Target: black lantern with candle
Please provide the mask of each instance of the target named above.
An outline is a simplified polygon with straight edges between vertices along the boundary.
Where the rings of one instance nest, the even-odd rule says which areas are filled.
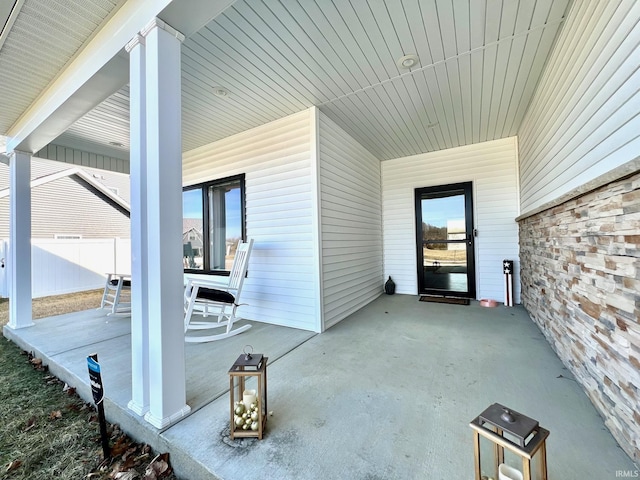
[[[541,427],[537,421],[498,403],[494,403],[469,423],[474,432],[475,480],[483,480],[482,471],[488,467],[481,465],[480,442],[481,437],[488,439],[493,445],[493,461],[489,468],[495,471],[494,478],[498,478],[518,480],[532,480],[531,461],[536,455],[539,461],[538,479],[547,480],[546,447],[546,440],[550,432]],[[520,457],[522,464],[522,472],[515,468],[505,464],[504,454],[505,448]]]

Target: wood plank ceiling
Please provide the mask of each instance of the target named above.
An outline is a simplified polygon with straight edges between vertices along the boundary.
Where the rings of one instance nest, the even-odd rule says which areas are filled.
[[[515,135],[535,88],[571,0],[239,0],[203,29],[185,40],[182,50],[183,150],[186,151],[316,105],[381,160],[427,152]],[[124,88],[76,123],[54,143],[86,150],[93,144],[123,143],[120,154],[128,149],[128,88]],[[397,66],[397,60],[408,54],[418,55],[418,63],[408,70]],[[215,95],[223,89],[227,96]]]

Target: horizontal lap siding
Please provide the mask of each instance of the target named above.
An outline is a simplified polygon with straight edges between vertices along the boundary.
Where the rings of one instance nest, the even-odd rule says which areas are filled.
[[[305,111],[185,153],[183,157],[183,184],[188,185],[245,173],[246,223],[246,236],[255,240],[241,301],[249,305],[241,307],[240,315],[252,320],[315,331],[320,330],[318,299],[318,268],[313,252],[318,248],[316,228],[313,224],[313,179],[311,167],[311,111]]]
[[[130,220],[126,214],[74,179],[75,177],[66,176],[35,187],[31,189],[32,212],[32,238],[54,238],[55,234],[70,235],[80,235],[84,238],[110,238],[115,237],[130,238]],[[74,167],[57,162],[51,162],[33,159],[30,178],[35,179]],[[10,197],[0,198],[0,237],[9,237],[9,207]],[[0,178],[8,183],[9,169],[6,165],[0,164]],[[128,181],[128,175],[120,175],[119,182]]]
[[[473,185],[474,224],[479,234],[475,241],[477,298],[491,298],[504,301],[504,278],[502,270],[502,259],[513,259],[516,265],[515,288],[515,300],[519,301],[520,291],[518,269],[518,228],[515,219],[518,215],[517,169],[516,139],[512,137],[505,139],[396,159],[382,162],[382,174],[385,278],[389,274],[396,283],[396,293],[417,295],[417,262],[415,222],[414,192],[416,188],[472,181]]]
[[[130,238],[130,221],[128,216],[96,193],[88,185],[77,183],[78,176],[67,176],[32,188],[32,238],[53,238],[55,234],[80,235],[84,238],[108,238],[115,237]],[[83,167],[82,170],[107,187],[116,189],[119,196],[129,202],[129,175],[125,174]],[[37,179],[77,167],[63,162],[31,157],[31,180]],[[9,237],[9,197],[0,199],[0,236]],[[9,188],[9,166],[0,162],[0,189]]]
[[[630,0],[592,1],[574,2],[519,131],[519,154],[521,165],[521,198],[523,214],[529,213],[616,168],[636,159],[640,150],[640,71],[637,66],[640,55],[640,2]]]
[[[68,176],[54,181],[32,188],[32,238],[53,238],[55,234],[74,235],[80,235],[84,238],[93,238],[130,237],[130,220],[127,215]]]
[[[319,145],[322,257],[322,272],[324,328],[330,327],[379,296],[382,290],[382,239],[380,162],[325,115],[321,113],[319,125]]]

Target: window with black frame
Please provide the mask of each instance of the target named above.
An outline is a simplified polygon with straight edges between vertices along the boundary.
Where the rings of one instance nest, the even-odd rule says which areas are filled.
[[[238,242],[244,238],[244,175],[241,175],[190,186],[183,189],[183,260],[185,272],[226,274],[230,271]]]

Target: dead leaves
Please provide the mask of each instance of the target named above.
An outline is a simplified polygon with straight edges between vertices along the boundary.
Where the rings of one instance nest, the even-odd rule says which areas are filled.
[[[18,468],[19,468],[22,463],[20,460],[14,460],[8,464],[6,468],[6,473],[10,472]]]
[[[37,369],[42,366],[42,359],[40,358],[34,357],[30,359],[30,363]]]
[[[32,353],[22,352],[26,361],[34,370],[42,372],[42,387],[65,393],[58,403],[51,403],[35,415],[29,414],[30,418],[21,421],[16,425],[17,431],[35,440],[40,435],[56,435],[56,431],[66,428],[67,420],[79,417],[84,420],[90,446],[82,448],[86,453],[80,462],[88,467],[84,477],[88,480],[176,480],[175,475],[169,461],[169,453],[164,453],[156,456],[148,445],[135,442],[124,433],[117,424],[108,425],[111,449],[111,458],[99,463],[102,456],[99,451],[100,438],[92,438],[93,431],[97,433],[97,416],[94,406],[80,399],[75,388],[65,383],[50,373],[43,360]],[[0,479],[7,475],[16,475],[8,472],[30,468],[31,459],[16,453],[12,462],[0,467]]]
[[[56,410],[54,411],[53,411],[49,414],[49,418],[50,420],[54,420],[62,418],[62,413],[60,410]]]
[[[76,393],[76,388],[74,387],[69,386],[67,383],[65,383],[63,388],[63,392],[65,392],[70,396],[74,396]]]
[[[34,416],[32,416],[27,422],[26,426],[23,428],[23,432],[27,432],[36,426],[36,417]]]
[[[92,472],[86,479],[141,480],[159,480],[164,479],[169,480],[174,479],[172,467],[170,466],[168,453],[158,455],[151,460],[152,451],[149,445],[135,442],[121,431],[118,425],[113,425],[110,436],[111,442],[111,458],[106,460],[98,467],[97,472]]]
[[[169,464],[169,453],[162,453],[164,454],[157,455],[152,461],[147,468],[144,475],[143,480],[155,480],[165,478],[172,473],[172,469]]]
[[[32,353],[28,353],[27,356],[29,363],[33,366],[35,370],[45,372],[49,371],[48,370],[48,366],[43,364],[43,360],[42,359],[37,357]]]

